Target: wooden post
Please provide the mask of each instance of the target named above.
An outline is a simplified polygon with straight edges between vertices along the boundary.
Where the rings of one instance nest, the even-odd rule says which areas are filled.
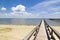
[[[38,28],[37,28],[34,35],[35,36],[34,39],[35,40],[38,33]]]
[[[53,35],[53,30],[51,28],[51,34],[50,32],[51,38],[51,39],[55,40],[55,39]]]

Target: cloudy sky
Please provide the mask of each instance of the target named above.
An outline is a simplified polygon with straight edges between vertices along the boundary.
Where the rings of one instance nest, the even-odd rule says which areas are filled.
[[[60,0],[0,0],[0,18],[60,18]]]

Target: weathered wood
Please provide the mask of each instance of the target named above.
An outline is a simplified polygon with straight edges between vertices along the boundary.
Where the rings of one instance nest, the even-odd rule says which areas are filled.
[[[41,21],[41,23],[32,30],[23,40],[29,40],[34,34],[34,39],[32,40],[52,40],[50,39],[55,40],[56,40],[56,39],[53,34],[54,33],[58,38],[60,40],[60,33],[55,30],[55,29],[48,25],[46,21],[44,20],[45,21]],[[39,32],[39,33],[38,34],[38,32]],[[50,38],[50,36],[51,36],[51,37]]]
[[[36,40],[48,40],[45,28],[44,21],[43,19],[40,27],[39,32],[37,35]]]
[[[50,34],[50,35],[53,40],[56,40],[53,34],[54,33],[58,38],[60,40],[60,33],[57,31],[52,27],[47,24],[45,20],[44,20],[46,28],[48,28],[47,32],[48,30]]]
[[[28,40],[32,37],[33,33],[35,37],[34,36],[34,40],[35,40],[36,37],[38,32],[39,32],[39,30],[42,20],[39,25],[37,25],[26,37],[22,40]]]

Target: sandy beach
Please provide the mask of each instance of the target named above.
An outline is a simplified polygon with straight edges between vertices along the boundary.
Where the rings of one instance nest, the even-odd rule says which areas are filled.
[[[60,26],[52,26],[54,29],[60,33]],[[53,34],[56,39],[57,40],[59,40],[57,36],[54,34]]]
[[[60,33],[60,26],[54,26],[53,28]]]
[[[32,25],[0,25],[0,40],[22,40],[31,30],[35,27]]]

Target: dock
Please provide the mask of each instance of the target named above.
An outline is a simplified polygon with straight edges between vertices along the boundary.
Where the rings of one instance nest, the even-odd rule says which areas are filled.
[[[47,35],[45,29],[44,21],[43,19],[40,27],[39,32],[37,35],[36,40],[48,40],[47,37]]]
[[[60,33],[50,26],[45,20],[41,20],[40,24],[37,25],[25,38],[23,38],[23,40],[31,40],[32,36],[34,36],[32,40],[60,40]],[[55,38],[55,36],[56,36],[58,39]],[[56,35],[54,36],[54,35]]]

